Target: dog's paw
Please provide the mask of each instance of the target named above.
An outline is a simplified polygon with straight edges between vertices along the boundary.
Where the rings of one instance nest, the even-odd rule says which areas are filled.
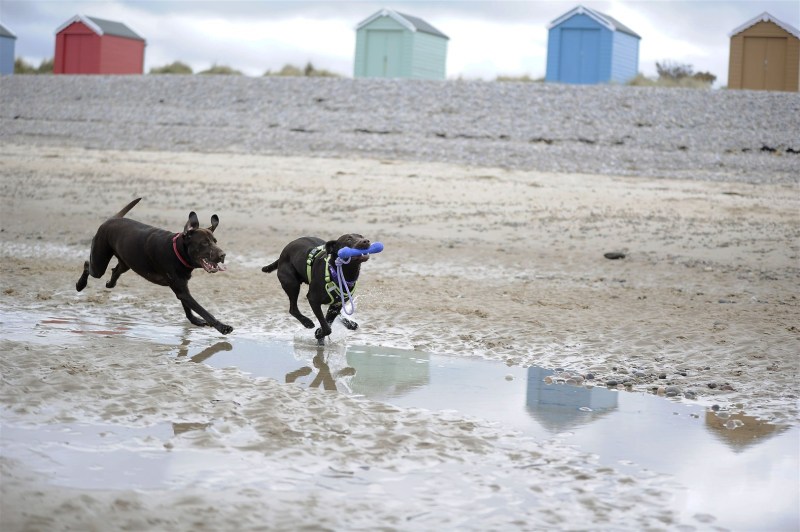
[[[345,318],[341,317],[340,319],[343,325],[348,329],[352,331],[354,331],[358,329],[359,325],[354,321],[347,318]]]
[[[215,327],[221,334],[226,335],[232,332],[234,328],[230,326],[225,324],[220,323],[215,326]]]
[[[304,317],[300,320],[303,326],[308,329],[314,328],[314,322],[308,318]]]
[[[330,331],[326,332],[321,328],[317,328],[315,332],[315,338],[318,340],[323,340],[326,336],[330,334]]]

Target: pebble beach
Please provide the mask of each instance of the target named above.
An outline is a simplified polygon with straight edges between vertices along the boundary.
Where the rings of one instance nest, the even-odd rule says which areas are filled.
[[[96,149],[168,150],[302,156],[383,158],[553,172],[656,177],[760,183],[797,183],[800,148],[800,98],[790,93],[607,86],[573,86],[538,83],[290,78],[253,78],[234,76],[75,76],[9,77],[2,79],[4,139],[20,138],[35,145],[64,144]]]

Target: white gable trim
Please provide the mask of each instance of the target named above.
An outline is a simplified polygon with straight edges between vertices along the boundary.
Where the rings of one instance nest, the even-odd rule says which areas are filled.
[[[416,32],[417,28],[406,19],[393,10],[387,9],[382,9],[360,23],[356,26],[356,30],[360,29],[377,19],[386,16],[391,18],[407,29],[412,32]]]
[[[77,14],[56,29],[55,33],[58,34],[72,24],[77,22],[81,22],[89,28],[98,35],[102,36],[104,32],[101,28],[87,17],[81,14]]]
[[[738,27],[728,34],[730,38],[744,31],[760,22],[772,22],[794,36],[800,39],[800,30],[790,25],[775,18],[767,12],[765,12]]]
[[[604,18],[598,13],[581,5],[580,5],[551,22],[546,28],[549,30],[574,16],[583,14],[588,16],[603,26],[612,31],[616,31],[616,27],[609,21]]]

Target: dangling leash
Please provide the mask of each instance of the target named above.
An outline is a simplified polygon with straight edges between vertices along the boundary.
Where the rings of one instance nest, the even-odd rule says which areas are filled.
[[[349,316],[353,314],[355,309],[354,305],[354,301],[350,292],[349,283],[346,282],[342,269],[342,265],[347,264],[351,261],[351,256],[344,260],[340,257],[335,258],[336,273],[340,297],[341,299],[342,311]],[[350,307],[348,311],[347,303],[350,302]],[[345,299],[345,292],[347,296]]]
[[[351,316],[354,312],[355,308],[349,285],[343,275],[342,266],[349,263],[354,256],[359,256],[367,254],[380,253],[383,249],[383,244],[379,242],[375,242],[368,249],[358,249],[346,247],[339,249],[337,258],[335,259],[336,273],[338,284],[340,299],[341,297],[342,310],[346,315]],[[348,301],[350,304],[350,310],[346,304]],[[348,295],[345,300],[345,293]]]

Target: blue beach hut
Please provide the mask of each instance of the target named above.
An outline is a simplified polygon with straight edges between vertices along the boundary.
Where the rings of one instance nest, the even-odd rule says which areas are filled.
[[[444,80],[446,76],[446,61],[448,37],[430,24],[419,18],[386,9],[377,12],[357,25],[356,30],[356,46],[354,66],[354,77],[372,77],[426,79]]]
[[[15,34],[2,24],[0,22],[0,75],[10,75],[14,73],[15,51],[15,42],[17,38]]]
[[[632,30],[611,17],[584,6],[578,6],[555,20],[548,27],[548,41],[546,81],[576,84],[625,83],[638,74],[639,44],[641,37]]]

